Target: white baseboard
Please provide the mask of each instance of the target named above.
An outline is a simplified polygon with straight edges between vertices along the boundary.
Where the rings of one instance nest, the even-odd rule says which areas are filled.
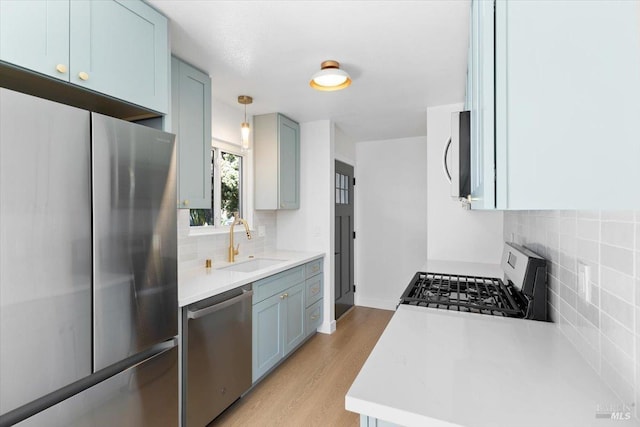
[[[379,309],[395,311],[397,305],[399,301],[398,299],[394,299],[388,300],[386,299],[368,298],[357,297],[355,303],[357,306],[361,306]]]
[[[330,321],[325,321],[317,328],[317,332],[327,334],[331,334],[335,332],[336,328],[336,322],[337,321],[334,320]]]

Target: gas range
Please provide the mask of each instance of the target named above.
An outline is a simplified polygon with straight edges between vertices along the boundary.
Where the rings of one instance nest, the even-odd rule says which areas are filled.
[[[547,285],[546,260],[523,246],[511,243],[505,243],[501,265],[505,274],[504,281],[500,278],[471,276],[432,272],[417,272],[401,297],[400,304],[404,304],[482,314],[539,320],[547,320]]]

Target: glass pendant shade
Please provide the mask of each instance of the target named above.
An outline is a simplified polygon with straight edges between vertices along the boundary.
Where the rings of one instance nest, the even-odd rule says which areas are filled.
[[[241,125],[241,137],[242,147],[245,151],[249,149],[249,146],[250,126],[248,122],[243,122]]]

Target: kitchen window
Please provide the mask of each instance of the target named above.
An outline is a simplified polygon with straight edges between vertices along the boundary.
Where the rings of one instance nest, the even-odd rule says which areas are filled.
[[[218,227],[230,225],[236,211],[242,218],[243,206],[243,156],[230,150],[213,147],[211,151],[211,209],[190,209],[190,227],[202,227],[211,226]]]

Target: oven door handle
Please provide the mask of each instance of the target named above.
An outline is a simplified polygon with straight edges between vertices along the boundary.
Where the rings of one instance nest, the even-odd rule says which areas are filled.
[[[452,178],[449,170],[448,165],[447,159],[449,150],[452,142],[452,138],[450,137],[447,142],[443,153],[443,169],[445,173],[445,175],[449,183],[452,183]]]

